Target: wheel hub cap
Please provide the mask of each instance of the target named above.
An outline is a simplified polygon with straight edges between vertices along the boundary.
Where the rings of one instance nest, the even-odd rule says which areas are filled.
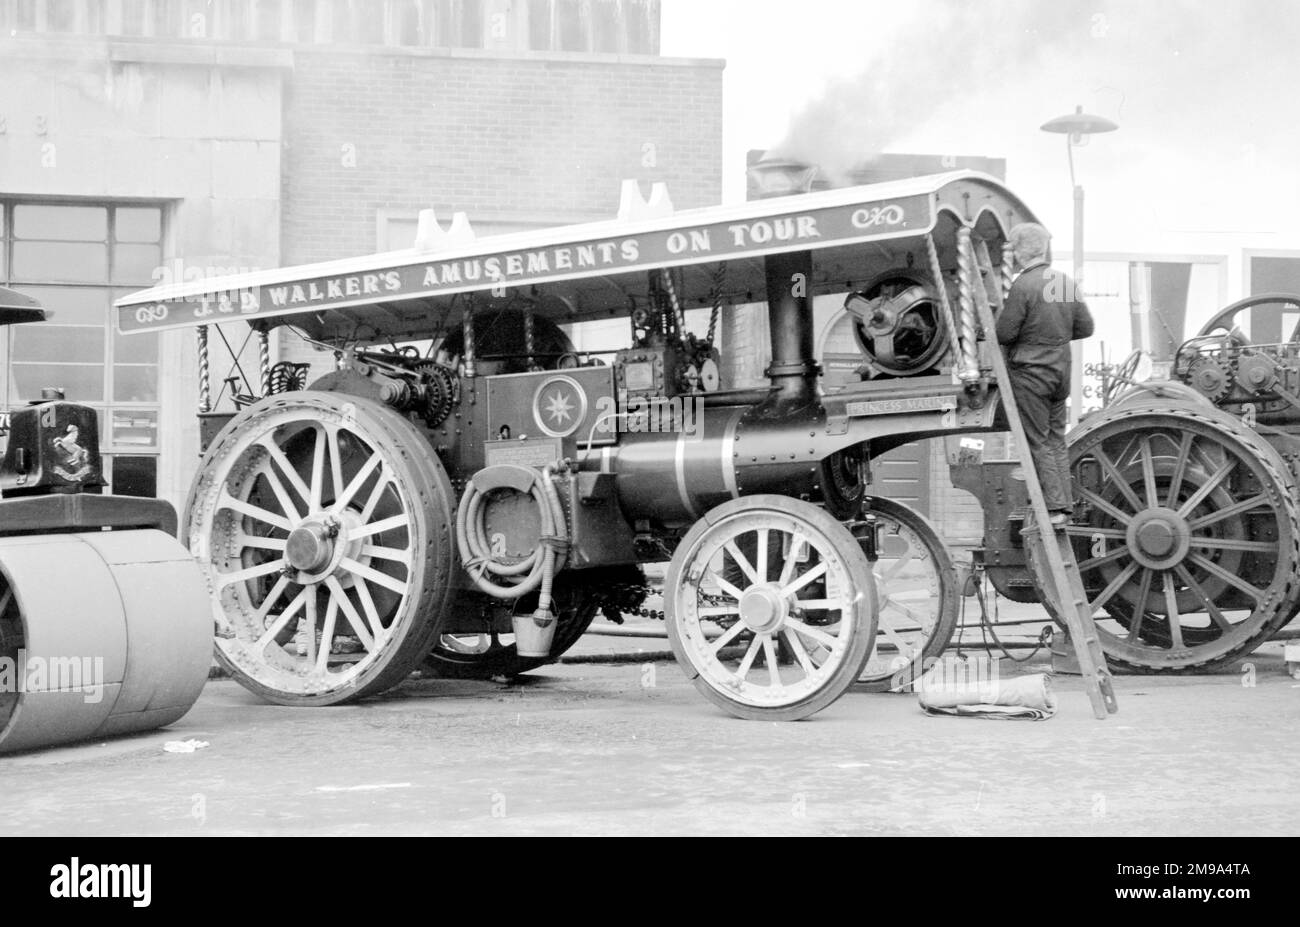
[[[1135,516],[1128,529],[1127,541],[1135,559],[1144,567],[1155,569],[1167,569],[1182,561],[1189,551],[1191,533],[1186,520],[1174,510],[1166,508],[1152,508],[1144,511]]]
[[[292,531],[285,545],[285,559],[290,566],[297,570],[308,573],[317,572],[331,561],[334,551],[333,536],[338,533],[325,524],[318,523],[305,523]]]
[[[752,630],[756,632],[770,631],[780,626],[788,614],[788,608],[784,598],[776,588],[769,586],[755,586],[745,591],[739,601],[739,611],[742,621]]]

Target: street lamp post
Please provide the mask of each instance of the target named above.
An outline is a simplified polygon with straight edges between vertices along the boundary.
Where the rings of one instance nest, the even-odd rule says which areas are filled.
[[[1118,125],[1110,120],[1083,112],[1082,106],[1076,106],[1076,112],[1054,118],[1043,124],[1040,130],[1066,135],[1067,152],[1073,195],[1073,260],[1072,275],[1079,299],[1083,297],[1084,249],[1084,189],[1076,180],[1073,159],[1073,148],[1083,144],[1086,136],[1117,130]],[[1082,343],[1072,341],[1072,377],[1071,390],[1073,410],[1076,420],[1082,407]]]

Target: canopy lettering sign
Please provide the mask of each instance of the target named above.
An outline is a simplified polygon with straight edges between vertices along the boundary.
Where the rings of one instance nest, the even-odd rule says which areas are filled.
[[[630,226],[627,233],[565,241],[548,229],[546,245],[494,251],[492,238],[481,240],[482,252],[461,248],[446,257],[413,255],[399,262],[358,271],[354,260],[345,272],[295,277],[293,269],[221,278],[207,283],[197,282],[167,296],[150,290],[118,300],[118,330],[127,333],[241,319],[250,321],[310,311],[623,273],[633,270],[713,261],[919,234],[932,226],[934,215],[930,194],[918,194],[871,202],[779,212],[761,216],[642,231]],[[575,235],[590,234],[591,227],[574,226]]]

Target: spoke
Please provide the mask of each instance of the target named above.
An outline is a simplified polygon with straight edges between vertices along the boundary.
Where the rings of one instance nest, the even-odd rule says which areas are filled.
[[[5,611],[9,606],[13,599],[13,593],[11,588],[6,587],[2,596],[0,596],[0,615],[3,615]]]
[[[1268,501],[1267,497],[1263,492],[1252,497],[1245,499],[1196,519],[1188,522],[1188,527],[1193,531],[1249,511],[1262,505],[1267,505]]]
[[[1108,501],[1090,490],[1081,487],[1077,489],[1078,495],[1097,509],[1103,512],[1120,524],[1127,524],[1132,518],[1131,514],[1125,513]]]
[[[1143,435],[1140,441],[1142,467],[1147,500],[1149,508],[1155,508],[1160,506],[1160,501],[1157,489],[1156,478],[1152,456],[1149,436]]]
[[[1146,508],[1125,480],[1114,463],[1106,453],[1103,447],[1099,445],[1093,452],[1095,458],[1106,472],[1115,486],[1129,503],[1134,513],[1140,512]]]
[[[796,532],[791,532],[790,551],[777,581],[779,587],[785,587],[792,578],[797,567],[796,553],[800,547],[806,545],[810,548],[805,538]]]
[[[287,532],[292,531],[292,526],[287,519],[268,510],[236,498],[224,492],[217,504],[218,509],[225,508],[283,530]]]
[[[1190,541],[1191,547],[1200,548],[1265,552],[1275,552],[1279,549],[1277,542],[1250,541],[1220,538],[1205,538],[1193,536]]]
[[[912,546],[909,544],[904,554],[900,557],[886,570],[879,575],[882,582],[888,582],[900,574],[905,567],[915,558],[915,552]]]
[[[315,587],[306,587],[302,590],[306,593],[304,618],[306,626],[304,630],[302,621],[299,625],[300,632],[304,631],[306,655],[305,655],[307,663],[315,665],[317,657],[316,631],[317,613],[317,599]],[[322,650],[328,652],[329,648],[327,640],[322,635]]]
[[[782,586],[779,591],[781,595],[789,597],[802,588],[825,574],[828,569],[828,564],[824,559],[814,567],[791,582]]]
[[[293,522],[301,521],[302,516],[282,483],[272,467],[268,466],[262,472],[262,476],[270,486],[285,515]]]
[[[254,616],[256,622],[259,626],[264,624],[265,620],[271,609],[290,583],[288,576],[281,576],[268,592]],[[0,612],[4,611],[0,607]]]
[[[310,491],[295,468],[284,453],[268,436],[259,441],[258,445],[266,451],[270,459],[274,462],[293,488],[300,496],[304,503],[310,504],[311,495]]]
[[[324,426],[315,428],[316,433],[314,442],[310,486],[310,511],[321,511],[324,491],[327,443]]]
[[[754,567],[739,549],[734,541],[728,541],[723,548],[730,554],[734,561],[749,580],[752,585],[761,582],[758,578]]]
[[[707,618],[738,614],[738,606],[705,606],[697,608],[697,615],[701,618]]]
[[[784,685],[780,679],[776,648],[773,638],[769,635],[763,635],[762,639],[763,651],[768,668],[770,688],[777,689],[784,689]]]
[[[356,577],[354,586],[356,590],[369,626],[372,630],[376,640],[382,640],[386,630],[383,625],[368,584],[362,577]]]
[[[1167,508],[1173,508],[1177,505],[1178,497],[1186,468],[1190,455],[1190,451],[1193,438],[1192,432],[1183,432],[1181,443],[1176,458],[1176,466],[1170,482],[1166,504]]]
[[[1123,529],[1095,527],[1084,525],[1072,525],[1066,527],[1065,533],[1073,537],[1092,538],[1098,536],[1108,539],[1115,539],[1126,540],[1127,532]]]
[[[380,453],[374,453],[362,466],[345,488],[341,490],[331,510],[337,512],[345,509],[370,476],[383,462]],[[389,481],[383,473],[372,490],[371,496],[363,510],[363,517],[369,518],[383,488],[387,486]]]
[[[362,618],[353,605],[336,577],[331,576],[326,579],[326,584],[334,601],[336,601],[356,635],[367,651],[372,652],[376,649],[374,636]]]
[[[326,426],[327,446],[331,460],[329,464],[332,472],[332,489],[334,498],[336,502],[343,494],[343,466],[341,450],[339,444],[339,428]]]
[[[756,575],[754,583],[767,583],[768,555],[770,529],[764,528],[758,531],[758,543],[755,568]]]
[[[789,604],[803,612],[820,610],[831,611],[841,610],[845,607],[841,600],[824,598],[820,599],[796,599]]]
[[[1174,569],[1182,580],[1193,593],[1198,601],[1203,601],[1212,620],[1221,632],[1232,631],[1232,626],[1215,603],[1204,591],[1198,582],[1182,564],[1177,564]]]
[[[218,586],[223,588],[234,583],[245,581],[267,575],[271,573],[281,571],[283,561],[273,560],[266,563],[229,573],[218,574]]]
[[[1257,605],[1263,600],[1265,594],[1263,590],[1254,586],[1200,554],[1193,552],[1189,552],[1188,559],[1206,571],[1235,587],[1254,599]]]
[[[264,632],[255,644],[255,648],[259,653],[282,631],[289,621],[303,605],[308,589],[304,587],[280,615]]]
[[[820,630],[795,619],[787,618],[784,626],[821,644],[831,650],[835,649],[839,643],[838,639]]]
[[[706,570],[706,575],[712,578],[722,592],[733,599],[738,602],[743,594],[739,589],[724,578],[711,570]]]
[[[321,636],[321,641],[315,667],[315,672],[322,673],[327,672],[328,659],[332,652],[334,634],[337,622],[338,606],[336,601],[331,594],[327,602]]]
[[[409,588],[409,582],[395,578],[372,568],[350,558],[344,557],[339,564],[340,568],[344,569],[358,576],[363,577],[400,595],[405,595]]]
[[[755,635],[750,644],[742,660],[735,673],[737,678],[743,681],[752,665],[761,645],[759,635]]]
[[[1107,554],[1078,563],[1078,568],[1081,573],[1086,572],[1117,560],[1130,553],[1129,549],[1127,545],[1122,545]]]
[[[360,556],[366,556],[401,563],[409,568],[411,559],[409,550],[372,545],[367,544],[361,547]]]
[[[878,632],[884,634],[886,638],[892,641],[900,654],[906,653],[915,648],[910,648],[909,646],[893,627],[891,623],[885,620],[885,609],[882,608],[878,617]]]
[[[361,511],[361,518],[363,522],[369,521],[388,487],[392,481],[392,476],[386,466],[381,466],[381,470]],[[343,496],[350,502],[349,492],[345,489]]]
[[[924,629],[933,623],[933,615],[926,615],[908,606],[896,599],[890,599],[887,604],[897,610],[901,612],[918,624],[919,628]]]
[[[1230,460],[1220,468],[1179,508],[1178,512],[1183,518],[1188,518],[1193,510],[1221,484],[1236,466],[1236,460]]]
[[[1172,574],[1166,571],[1163,575],[1164,594],[1167,613],[1167,619],[1171,637],[1171,649],[1184,649],[1184,644],[1177,602],[1177,598]]]
[[[410,519],[406,513],[402,513],[367,524],[356,530],[347,532],[349,540],[356,540],[361,539],[409,525]]]
[[[238,542],[241,548],[250,548],[263,549],[281,552],[285,550],[287,539],[245,534],[241,534],[238,538]]]
[[[783,628],[782,633],[788,645],[806,676],[811,677],[816,672],[816,668],[806,650],[796,634],[790,632],[789,628]]]
[[[747,627],[742,621],[737,620],[732,626],[725,631],[716,639],[709,644],[709,651],[711,655],[715,656]]]
[[[1134,561],[1124,568],[1099,595],[1090,605],[1094,609],[1102,607],[1132,576],[1138,568],[1138,563]]]
[[[1134,607],[1134,615],[1129,625],[1128,640],[1134,641],[1139,638],[1141,629],[1146,613],[1146,605],[1154,572],[1151,568],[1143,569],[1143,576],[1140,582],[1138,593]]]

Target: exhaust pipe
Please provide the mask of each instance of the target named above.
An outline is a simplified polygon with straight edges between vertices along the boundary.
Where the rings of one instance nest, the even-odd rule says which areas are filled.
[[[765,272],[772,362],[765,372],[769,379],[771,389],[763,406],[787,409],[805,406],[816,400],[816,379],[820,371],[814,357],[812,300],[809,292],[812,283],[813,261],[811,251],[769,255],[765,260]],[[750,198],[764,199],[809,192],[819,172],[815,166],[795,160],[765,157],[752,164],[748,170]]]

